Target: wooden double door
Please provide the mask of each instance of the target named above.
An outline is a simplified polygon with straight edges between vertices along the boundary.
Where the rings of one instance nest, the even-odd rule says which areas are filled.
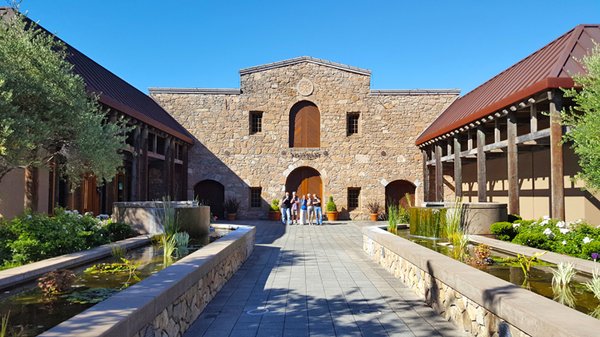
[[[299,148],[316,148],[320,147],[320,113],[317,107],[314,103],[307,101],[300,101],[293,106],[290,113],[289,146]]]
[[[322,186],[322,182],[320,174],[317,170],[309,167],[300,167],[291,172],[287,178],[286,183],[286,191],[290,192],[296,191],[297,195],[301,196],[309,193],[312,194],[316,194],[323,200]]]

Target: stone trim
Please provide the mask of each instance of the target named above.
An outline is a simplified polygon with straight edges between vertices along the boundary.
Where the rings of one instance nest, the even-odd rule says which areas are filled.
[[[231,88],[149,88],[150,95],[157,94],[199,94],[222,95],[238,95],[242,94],[241,89]]]
[[[343,64],[329,61],[327,60],[315,58],[308,56],[303,56],[295,58],[261,65],[260,65],[242,69],[239,71],[240,75],[244,75],[267,70],[288,66],[304,62],[306,62],[324,66],[346,71],[353,73],[369,76],[371,75],[371,71],[367,69],[360,68]]]
[[[474,336],[540,336],[551,337],[596,336],[600,328],[600,321],[582,313],[524,289],[390,233],[378,227],[368,227],[363,229],[363,249],[371,258],[423,298],[436,312]]]
[[[460,89],[376,89],[378,90],[372,89],[369,94],[371,96],[404,96],[427,95],[459,95],[461,91]]]
[[[180,336],[184,333],[223,286],[234,274],[254,250],[255,227],[220,225],[214,227],[235,227],[235,231],[178,261],[169,267],[124,290],[40,335],[47,337],[87,337],[98,336],[105,337]]]
[[[112,243],[107,244],[83,251],[63,255],[28,264],[21,266],[8,269],[0,272],[0,290],[25,282],[35,279],[51,271],[76,267],[86,263],[106,257],[111,255],[113,246],[119,246],[129,250],[142,246],[150,242],[150,236],[146,235],[142,235]]]

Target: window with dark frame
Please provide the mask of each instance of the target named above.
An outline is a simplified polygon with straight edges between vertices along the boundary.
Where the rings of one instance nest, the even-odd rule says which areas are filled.
[[[352,112],[347,114],[347,136],[349,136],[353,134],[358,134],[359,132],[359,120],[360,114],[357,112]]]
[[[260,187],[251,187],[250,190],[250,207],[255,208],[261,207],[261,196],[262,188]]]
[[[251,111],[250,114],[250,134],[255,134],[261,132],[262,132],[262,122],[263,112],[259,111]]]
[[[360,190],[362,190],[358,187],[350,187],[352,188],[348,188],[348,198],[347,202],[348,208],[349,210],[353,210],[359,207]]]

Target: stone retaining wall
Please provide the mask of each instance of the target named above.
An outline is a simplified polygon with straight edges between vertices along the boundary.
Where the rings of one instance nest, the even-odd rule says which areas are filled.
[[[78,315],[45,332],[39,336],[81,337],[90,336],[116,337],[133,336],[137,337],[148,336],[159,336],[166,337],[181,336],[223,286],[239,268],[253,251],[255,239],[255,227],[237,226],[237,230],[180,260],[171,266],[102,302]]]
[[[597,336],[600,329],[600,321],[591,317],[457,261],[376,227],[363,228],[363,249],[371,258],[416,292],[421,297],[439,314],[473,336],[515,337],[532,336],[556,337]]]

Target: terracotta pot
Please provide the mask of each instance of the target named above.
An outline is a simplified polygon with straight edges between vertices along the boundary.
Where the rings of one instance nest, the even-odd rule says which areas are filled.
[[[378,217],[378,214],[376,213],[371,213],[370,216],[370,221],[377,221]]]
[[[281,219],[281,212],[279,211],[269,211],[269,220],[276,221],[280,221]]]
[[[227,220],[231,221],[236,220],[236,215],[238,214],[234,213],[227,213]]]
[[[336,212],[338,211],[332,212],[327,211],[326,213],[328,221],[337,221],[338,219],[338,214],[340,213]]]

